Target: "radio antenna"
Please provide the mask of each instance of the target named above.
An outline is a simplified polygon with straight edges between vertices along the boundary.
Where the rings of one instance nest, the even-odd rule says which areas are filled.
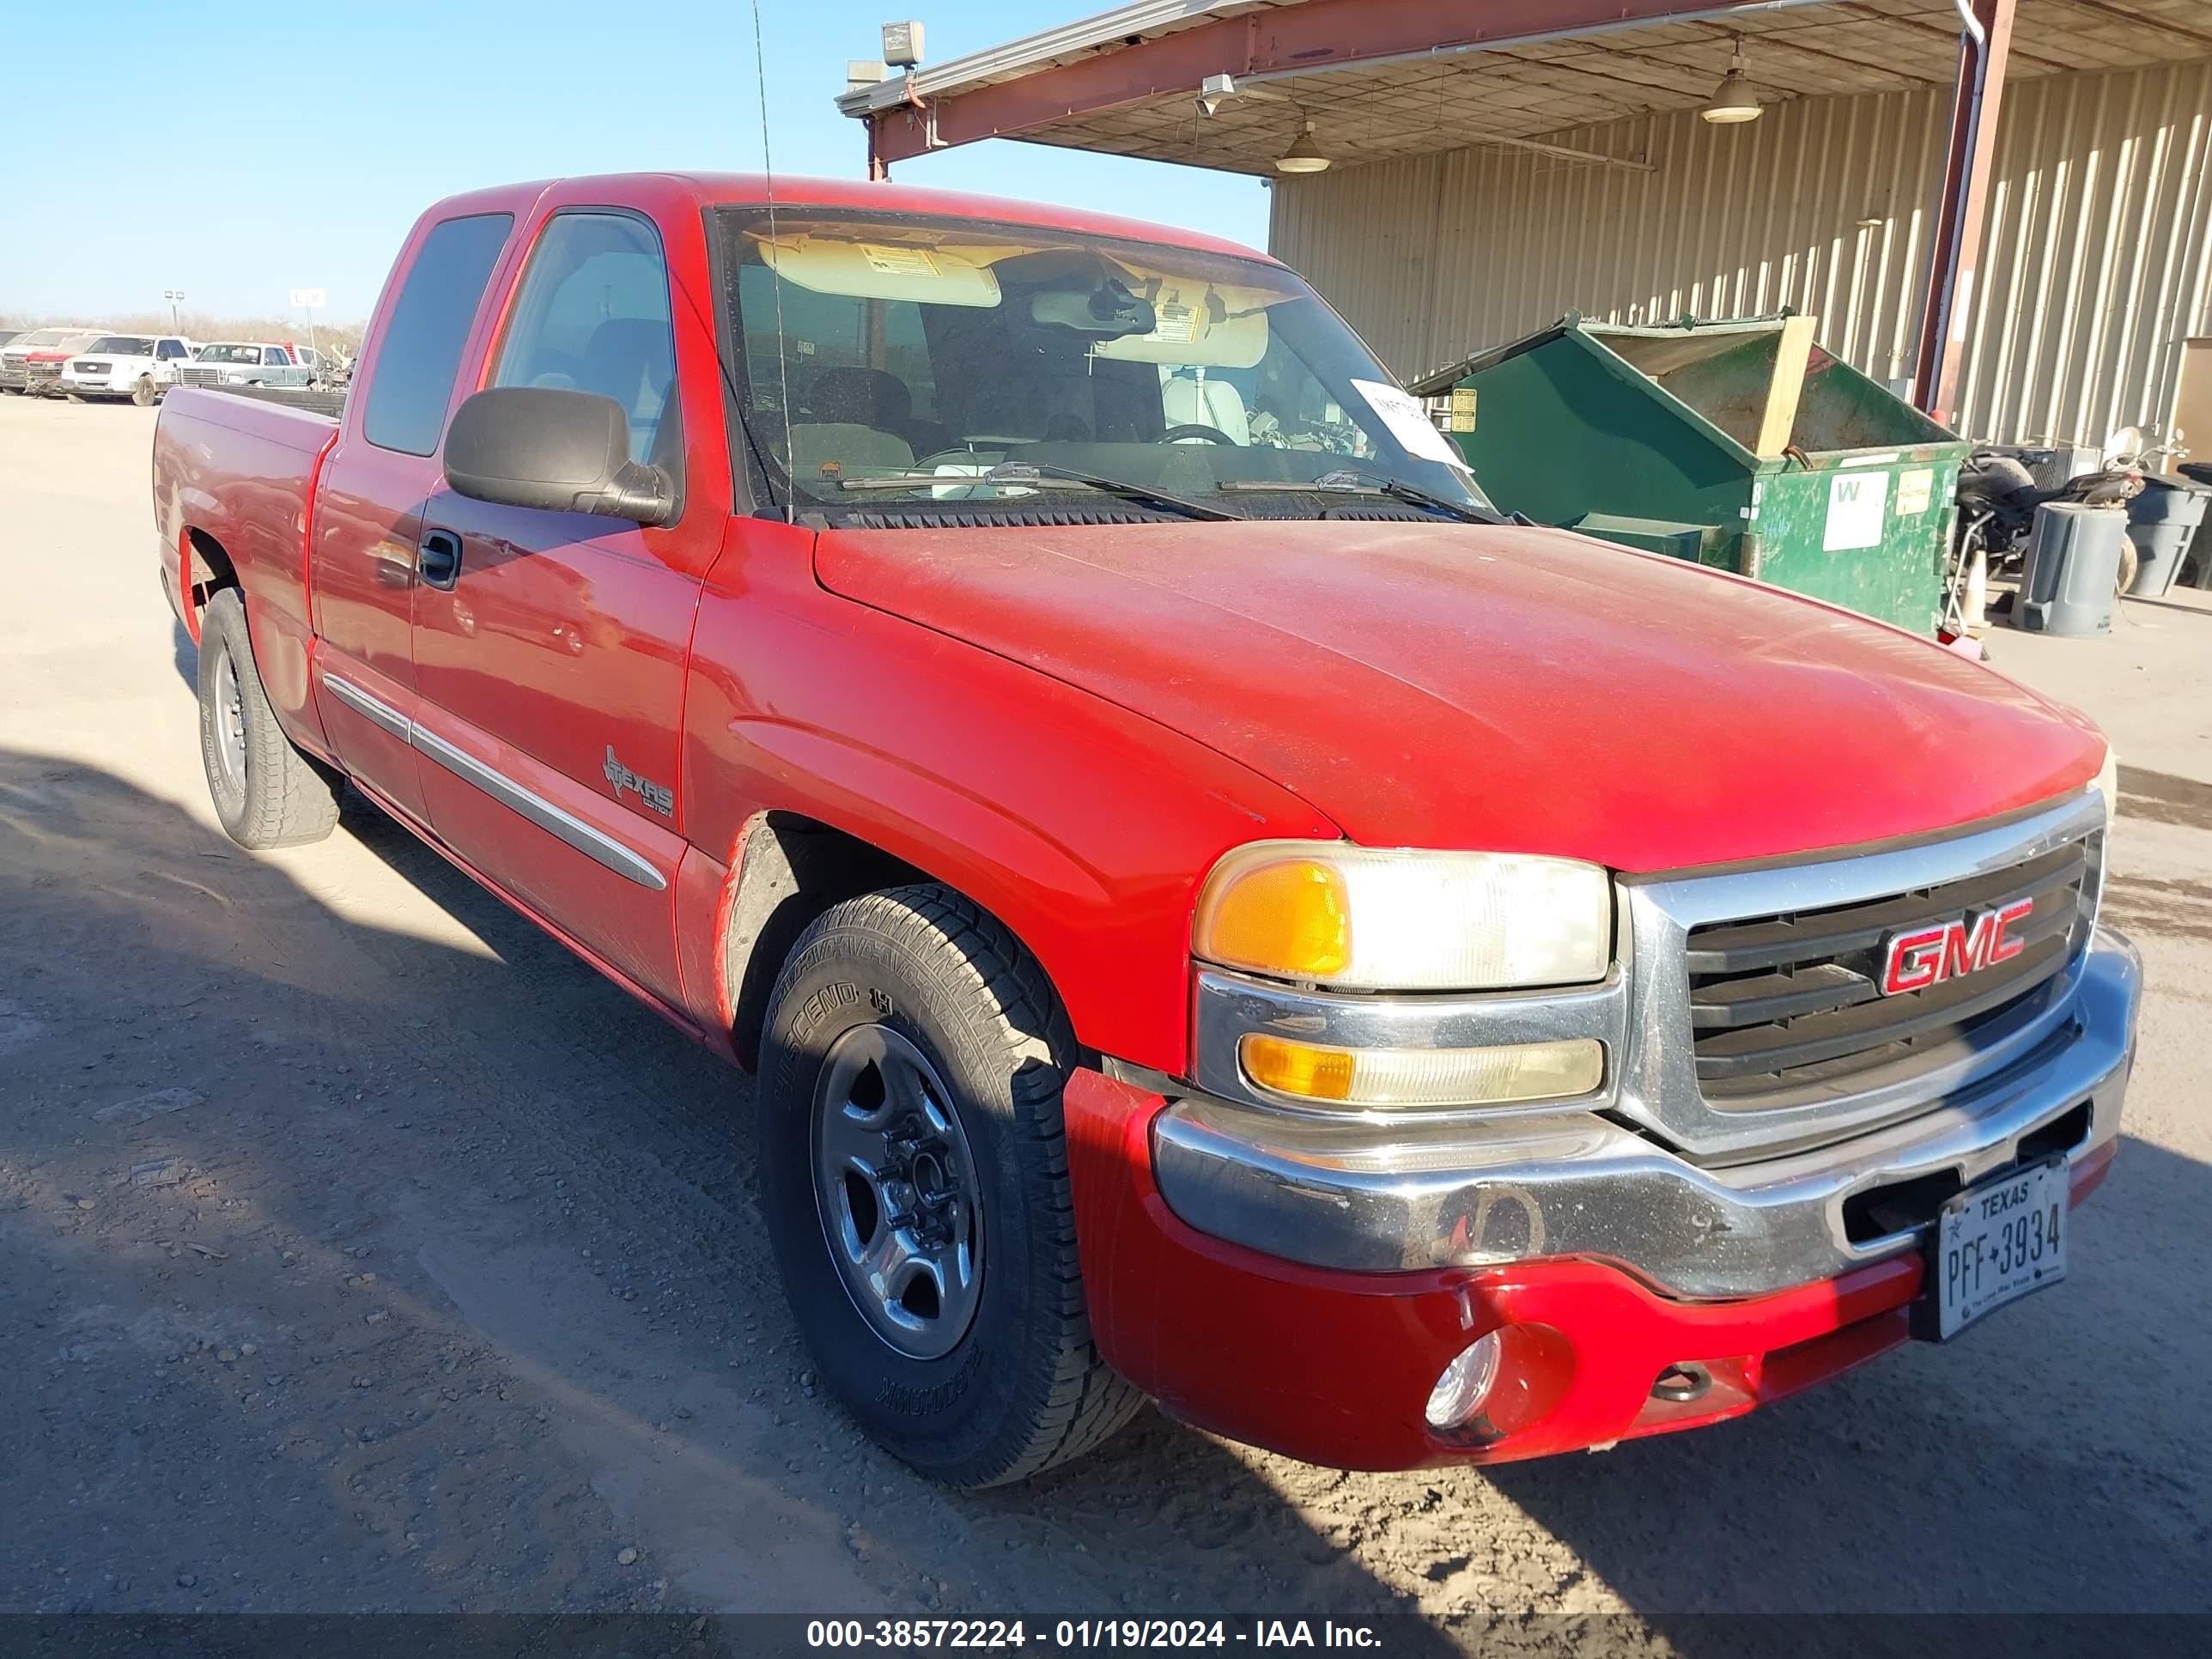
[[[782,276],[773,258],[769,263],[774,296],[778,384],[783,422],[787,489],[784,513],[787,523],[795,523],[796,458],[792,427],[785,331],[781,296]],[[763,172],[765,179],[770,244],[779,259],[781,256],[773,167],[759,0],[752,0],[751,9],[756,51],[757,84],[760,105]]]

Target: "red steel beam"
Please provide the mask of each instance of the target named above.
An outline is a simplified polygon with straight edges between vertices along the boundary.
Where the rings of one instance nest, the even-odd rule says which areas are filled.
[[[1945,173],[1932,240],[1928,290],[1915,366],[1912,400],[1937,421],[1949,426],[1956,418],[1959,378],[1980,259],[1988,183],[1993,158],[2017,0],[1972,0],[1971,8],[1984,39],[1962,33]]]
[[[870,117],[872,166],[880,167],[937,149],[998,137],[1017,136],[1053,122],[1178,93],[1195,94],[1205,77],[1218,73],[1244,77],[1318,70],[1431,52],[1443,53],[1726,10],[1729,0],[1306,0],[1304,3],[1252,12],[1100,52],[1091,58],[940,98],[877,112]]]

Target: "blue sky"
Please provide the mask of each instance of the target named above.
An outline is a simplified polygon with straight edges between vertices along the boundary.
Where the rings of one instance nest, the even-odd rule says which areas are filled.
[[[752,170],[760,164],[761,130],[748,0],[674,0],[648,4],[509,0],[290,0],[120,4],[20,4],[1,34],[9,88],[0,162],[0,312],[102,313],[157,309],[163,289],[183,288],[188,308],[234,315],[280,313],[291,287],[324,287],[332,321],[365,316],[407,224],[429,203],[454,191],[517,179],[661,167]],[[1109,0],[911,0],[903,13],[870,0],[761,0],[775,163],[779,172],[853,177],[865,170],[863,131],[833,109],[847,58],[878,56],[879,24],[896,15],[923,18],[933,63],[1104,9]],[[900,181],[1076,204],[1206,229],[1263,246],[1268,196],[1256,180],[997,141],[902,165]]]

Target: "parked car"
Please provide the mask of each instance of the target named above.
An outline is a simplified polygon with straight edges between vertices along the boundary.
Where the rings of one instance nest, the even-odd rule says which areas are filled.
[[[278,342],[217,342],[198,347],[192,362],[179,366],[177,384],[198,386],[257,385],[306,387],[318,383],[319,364],[309,363],[307,349]]]
[[[2111,1167],[2139,1006],[2138,958],[2098,917],[2115,763],[2086,719],[1934,644],[1760,584],[1501,518],[1418,405],[1294,272],[1228,242],[1090,215],[869,184],[778,184],[748,177],[635,175],[482,191],[431,208],[403,248],[340,418],[176,390],[156,423],[153,482],[161,586],[198,647],[202,752],[219,821],[249,848],[326,836],[344,781],[684,1030],[757,1073],[761,1217],[817,1376],[861,1427],[922,1472],[964,1485],[1017,1480],[1097,1446],[1150,1395],[1182,1420],[1310,1461],[1365,1469],[1520,1459],[1720,1421],[1857,1364],[1913,1334],[1947,1339],[2064,1275],[2078,1205]],[[1971,1346],[1886,1384],[1953,1389],[2032,1442],[2045,1399]]]
[[[16,394],[36,393],[50,388],[59,378],[62,367],[69,357],[82,351],[107,331],[98,328],[52,327],[30,331],[0,348],[0,390]]]
[[[82,352],[64,361],[58,386],[65,395],[97,399],[129,398],[141,406],[151,406],[174,381],[179,368],[191,358],[192,343],[183,336],[107,335],[92,342]]]

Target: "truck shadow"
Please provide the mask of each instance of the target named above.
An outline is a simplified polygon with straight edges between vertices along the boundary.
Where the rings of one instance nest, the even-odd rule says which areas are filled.
[[[21,1404],[0,1419],[0,1458],[17,1500],[0,1514],[0,1606],[36,1610],[617,1609],[1352,1618],[1437,1610],[1451,1628],[1395,1627],[1394,1648],[1543,1634],[1522,1612],[1619,1605],[1689,1659],[1801,1641],[1795,1626],[1753,1640],[1728,1615],[1835,1611],[2201,1609],[2209,1479],[2194,1382],[2205,1366],[2200,1264],[2212,1248],[2212,1171],[2135,1139],[2079,1226],[2073,1280],[1948,1349],[1913,1348],[1738,1425],[1538,1465],[1346,1476],[1235,1449],[1150,1415],[1099,1455],[1028,1486],[978,1495],[940,1492],[872,1450],[813,1385],[758,1229],[747,1080],[693,1047],[375,811],[351,802],[343,830],[378,860],[251,856],[175,807],[94,768],[0,750],[0,1326],[25,1332]],[[107,1496],[96,1526],[70,1499],[87,1480]]]
[[[1414,1601],[1317,1532],[1265,1477],[1227,1448],[1153,1419],[1057,1481],[982,1496],[940,1492],[871,1449],[813,1384],[757,1224],[748,1080],[682,1038],[372,808],[350,801],[343,829],[388,868],[307,853],[250,856],[205,824],[103,770],[0,749],[0,1327],[24,1332],[37,1376],[0,1430],[13,1500],[0,1515],[0,1607],[56,1611],[685,1609],[913,1616],[932,1612],[1079,1616],[1411,1613]],[[88,1480],[107,1496],[99,1523],[58,1520]],[[1413,1650],[1444,1638],[1408,1626]]]

